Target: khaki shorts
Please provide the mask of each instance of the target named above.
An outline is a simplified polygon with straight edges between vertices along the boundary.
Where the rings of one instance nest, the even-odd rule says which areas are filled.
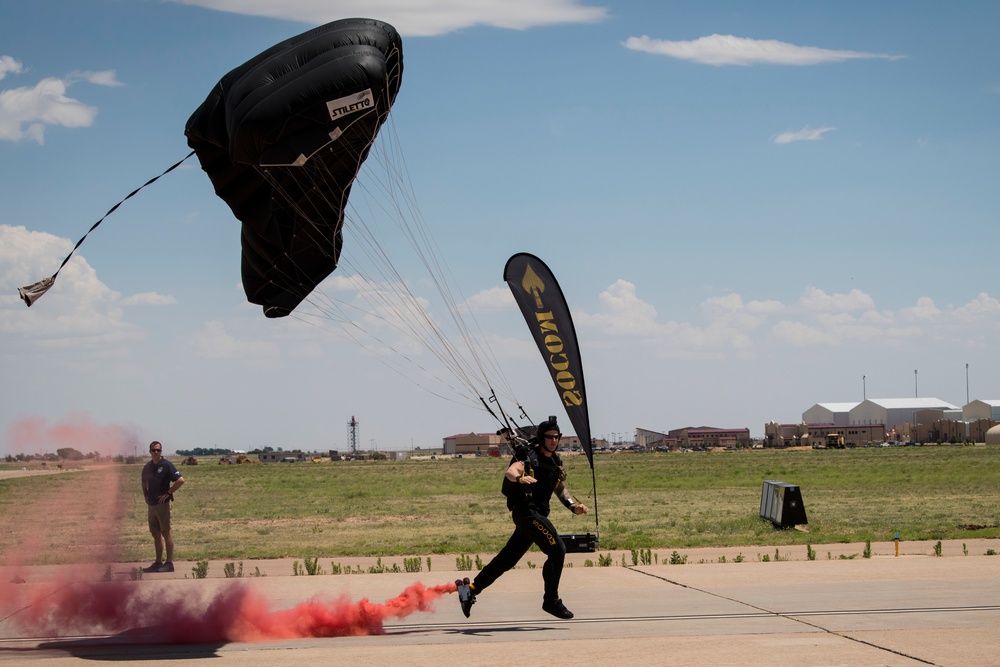
[[[171,512],[172,502],[167,502],[154,505],[147,505],[148,511],[148,525],[151,533],[157,533],[166,534],[170,532],[171,528]]]

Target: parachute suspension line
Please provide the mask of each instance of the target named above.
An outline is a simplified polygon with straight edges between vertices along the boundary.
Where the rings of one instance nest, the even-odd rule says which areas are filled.
[[[378,343],[382,342],[372,334],[359,327],[353,327],[351,322],[342,322],[343,334],[369,352],[389,369],[408,381],[431,394],[449,402],[457,404],[468,403],[466,393],[448,385],[447,382],[435,376],[432,377],[448,389],[455,395],[449,396],[442,391],[422,382],[411,374],[406,373],[401,366],[391,362],[389,357],[372,348],[368,339],[375,339]],[[338,333],[322,326],[315,318],[301,315],[297,310],[288,315],[306,325],[324,329],[333,333]],[[410,357],[388,346],[394,352],[418,366]],[[347,327],[351,327],[361,332],[350,331]]]
[[[489,387],[489,377],[500,378],[507,393],[513,398],[513,392],[510,388],[491,349],[485,343],[485,336],[473,313],[466,309],[479,334],[478,338],[473,335],[451,286],[456,283],[447,267],[440,259],[442,255],[424,223],[417,206],[403,156],[396,138],[393,117],[391,112],[382,133],[383,139],[375,144],[372,159],[382,164],[386,173],[395,174],[395,178],[389,179],[388,186],[398,186],[400,194],[388,198],[394,202],[405,201],[411,214],[407,216],[401,209],[396,219],[399,227],[423,263],[426,271],[433,281],[439,293],[446,303],[454,327],[464,341],[465,348],[469,350],[482,378]],[[407,226],[406,219],[411,219],[414,223]]]
[[[29,307],[53,285],[59,273],[90,234],[108,217],[113,213],[126,201],[134,196],[143,189],[177,168],[196,152],[192,150],[186,156],[134,190],[113,206],[99,219],[89,229],[78,241],[74,247],[66,257],[52,276],[18,290],[21,297]]]
[[[413,316],[405,321],[407,336],[419,341],[434,352],[451,370],[454,375],[462,379],[471,392],[480,393],[464,371],[467,364],[461,357],[395,267],[386,248],[377,239],[386,235],[371,231],[375,221],[386,217],[393,222],[423,261],[425,269],[434,281],[440,293],[447,299],[448,294],[437,274],[442,272],[428,263],[423,247],[430,246],[425,232],[423,243],[414,235],[412,227],[406,224],[408,216],[401,205],[401,199],[406,200],[413,219],[420,220],[412,197],[401,197],[400,176],[388,161],[380,159],[389,153],[379,151],[384,141],[375,143],[374,161],[383,165],[385,174],[395,174],[394,178],[381,179],[373,177],[374,184],[382,187],[377,193],[369,188],[365,179],[357,180],[349,208],[354,214],[346,217],[345,225],[360,235],[369,264],[378,269],[378,279],[393,290],[395,302],[387,301],[382,305],[393,309],[397,315],[401,309]],[[372,215],[359,214],[358,197],[363,199]],[[360,266],[352,267],[368,280],[374,280],[371,274],[367,274]],[[349,248],[359,249],[359,239],[352,239]],[[373,207],[377,207],[383,215],[376,215]],[[382,297],[386,294],[376,290],[375,295]],[[456,311],[452,297],[451,312]],[[387,210],[386,201],[395,209]],[[469,335],[464,335],[468,346]],[[363,220],[373,221],[366,225]],[[379,171],[368,169],[374,173]]]
[[[356,286],[359,296],[370,304],[368,311],[351,305],[369,317],[374,317],[433,350],[433,340],[421,335],[422,331],[435,331],[434,325],[414,295],[408,292],[405,299],[400,298],[401,289],[391,286],[405,284],[387,254],[366,226],[360,224],[359,231],[367,234],[369,264],[379,269],[385,288],[379,288],[371,276],[365,277],[363,270],[359,279],[365,283],[360,288]],[[460,397],[467,397],[467,393],[459,391],[408,356],[400,352],[357,324],[357,318],[349,317],[337,301],[317,289],[309,296],[304,295],[309,303],[325,314],[328,319],[340,322],[345,334],[378,357],[385,365],[412,382],[436,395],[443,397],[440,391],[433,391],[389,362],[385,353],[380,353],[364,342],[357,331],[361,331],[395,353],[400,355],[418,369]],[[327,197],[329,179],[321,178],[322,171],[308,166],[294,168],[296,177],[301,177],[300,185],[303,191],[307,189],[316,196]],[[305,221],[312,222],[308,213],[295,205],[292,197],[284,193],[284,199]],[[283,192],[280,181],[263,170],[263,174],[278,192]],[[314,224],[300,228],[315,233],[322,233]],[[456,377],[462,379],[461,366],[450,368]],[[343,193],[332,192],[332,196],[343,199]],[[436,352],[438,357],[447,360],[447,354]],[[416,321],[424,321],[424,327],[417,326]],[[408,311],[412,317],[402,317]],[[467,389],[473,389],[466,380]]]
[[[340,153],[339,159],[358,163],[360,175],[344,188],[329,189],[334,177],[322,159],[310,160],[300,167],[282,168],[281,176],[290,178],[299,192],[309,195],[304,203],[283,188],[282,180],[266,169],[259,169],[292,213],[308,223],[299,227],[300,233],[319,236],[329,243],[328,234],[350,232],[358,235],[343,246],[348,249],[339,261],[357,274],[357,279],[349,279],[358,295],[354,303],[339,302],[318,288],[302,296],[328,319],[339,322],[346,335],[380,358],[386,366],[427,390],[423,384],[388,361],[386,351],[379,352],[362,340],[364,334],[417,368],[421,374],[460,396],[464,395],[413,358],[377,337],[372,329],[359,324],[359,318],[348,316],[347,310],[363,312],[362,321],[386,325],[431,351],[470,394],[481,398],[484,386],[496,402],[496,392],[490,378],[497,379],[507,395],[519,405],[473,312],[460,305],[452,286],[455,282],[420,214],[395,129],[391,112],[365,154]],[[449,312],[450,325],[468,354],[462,354],[454,341],[445,332],[400,273],[385,245],[378,240],[388,236],[379,232],[379,220],[385,220],[395,226],[417,256]],[[320,201],[329,208],[343,205],[342,228],[331,232],[332,227],[317,225],[309,208],[320,211]],[[475,337],[467,319],[471,319],[479,335]],[[294,257],[287,256],[290,266],[297,268]],[[290,275],[286,284],[297,284]]]
[[[507,415],[498,402],[494,393],[489,400],[497,404],[498,409],[500,413],[500,417],[490,408],[487,400],[480,396],[479,399],[489,414],[499,423],[501,428],[497,431],[497,435],[506,435],[509,441],[514,432]]]
[[[464,358],[456,346],[445,334],[440,325],[432,320],[423,308],[420,313],[428,326],[421,329],[430,332],[435,339],[427,343],[438,351],[438,356],[453,369],[454,373],[464,378],[470,390],[477,394],[482,393],[482,387],[477,388],[476,384],[489,386],[489,376],[483,369],[478,352],[466,325],[459,314],[453,298],[440,278],[440,270],[435,271],[433,266],[424,261],[425,268],[445,302],[451,317],[451,326],[458,334],[472,357],[471,361],[479,369],[480,382],[474,382],[467,372],[471,370],[469,359]],[[412,292],[408,284],[397,277],[392,277],[392,283],[402,285],[409,303],[420,304],[418,299]],[[412,235],[408,237],[412,247],[420,254],[421,248]],[[421,257],[426,261],[426,253]]]
[[[367,310],[352,304],[342,304],[317,288],[309,295],[304,294],[305,299],[328,319],[339,322],[344,334],[380,359],[382,363],[397,373],[434,394],[445,398],[440,391],[432,390],[390,362],[385,352],[379,352],[363,339],[367,337],[405,359],[415,367],[461,398],[465,393],[457,390],[444,380],[418,364],[414,359],[381,340],[374,332],[359,325],[359,318],[349,316],[345,309],[350,308],[361,312],[364,318],[374,318],[386,323],[411,337],[419,340],[419,329],[404,330],[400,327],[411,321],[400,317],[400,304],[386,296],[392,291],[377,287],[373,280],[360,278],[350,280],[351,284],[361,280],[363,284],[354,286],[360,297],[371,304]],[[306,186],[318,196],[324,196],[326,179],[317,178],[317,170],[308,166],[296,168],[295,174],[302,177],[304,190]],[[279,181],[268,173],[267,178],[278,191],[282,192]],[[308,220],[307,212],[289,202],[297,214]],[[390,258],[384,257],[375,265],[391,266]],[[322,233],[314,225],[301,228],[314,233]],[[300,314],[295,318],[306,323],[306,317]],[[388,313],[392,321],[383,313]]]
[[[487,403],[486,399],[480,398],[487,410],[501,425],[508,433],[513,434],[515,428],[519,428],[515,420],[504,410],[495,393],[492,393],[488,401],[496,404],[499,412],[503,419],[497,417]],[[529,422],[532,421],[527,416],[522,406],[518,405],[518,409],[521,417]]]

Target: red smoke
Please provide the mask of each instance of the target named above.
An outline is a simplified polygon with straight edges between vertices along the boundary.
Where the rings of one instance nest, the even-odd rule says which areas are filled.
[[[195,596],[179,587],[165,588],[141,582],[106,582],[56,585],[0,584],[0,595],[23,608],[10,620],[31,637],[53,637],[75,635],[122,634],[132,643],[159,643],[188,644],[226,642],[249,642],[310,637],[331,637],[382,634],[386,618],[403,618],[417,611],[432,611],[432,603],[442,595],[456,591],[454,584],[426,587],[418,582],[410,586],[397,597],[378,604],[365,599],[353,602],[345,596],[333,601],[323,601],[317,597],[286,610],[271,610],[271,602],[244,582],[231,583],[209,597]]]
[[[67,447],[74,448],[84,454],[95,452],[110,456],[132,452],[138,445],[138,437],[133,428],[115,424],[96,424],[87,415],[80,413],[71,413],[50,426],[45,418],[36,416],[19,419],[9,426],[7,437],[7,450],[9,454],[35,454],[54,453],[56,449]]]
[[[32,497],[31,501],[22,500],[17,507],[0,514],[0,566],[25,566],[44,561],[51,550],[59,550],[62,562],[90,563],[114,561],[118,558],[121,528],[119,524],[124,517],[118,496],[120,481],[118,471],[113,466],[91,466],[80,482],[50,483]],[[14,576],[29,576],[15,567]]]

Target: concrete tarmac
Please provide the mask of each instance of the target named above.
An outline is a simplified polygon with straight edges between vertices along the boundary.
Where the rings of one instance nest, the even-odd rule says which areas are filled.
[[[59,667],[104,661],[157,667],[183,661],[186,667],[237,665],[247,667],[324,664],[430,666],[531,665],[832,666],[1000,666],[1000,556],[985,555],[987,550],[1000,550],[1000,539],[947,543],[940,558],[929,543],[909,543],[898,558],[891,543],[876,544],[872,558],[859,558],[860,545],[815,546],[816,560],[806,560],[795,546],[777,561],[775,548],[747,547],[737,550],[684,550],[687,564],[667,564],[669,555],[660,553],[653,564],[632,566],[630,554],[614,553],[612,567],[585,567],[596,554],[571,554],[560,588],[564,602],[577,616],[566,622],[541,611],[541,564],[545,556],[533,551],[478,598],[468,619],[461,613],[456,594],[447,594],[433,602],[430,610],[384,621],[384,634],[237,643],[157,643],[157,626],[141,618],[123,632],[40,636],[24,621],[32,612],[23,601],[0,600],[0,661],[42,667]],[[270,602],[272,609],[290,609],[313,597],[389,600],[417,581],[432,587],[472,573],[457,572],[447,556],[435,556],[433,572],[292,576],[292,561],[253,562],[265,577],[221,578],[222,564],[210,564],[215,577],[192,579],[192,564],[179,564],[175,574],[147,575],[134,585],[209,600],[236,581],[250,587]],[[0,567],[5,587],[41,587],[58,575],[59,568],[29,568],[27,578]],[[119,564],[114,575],[119,579],[128,567]],[[22,584],[7,584],[13,577],[26,579]]]

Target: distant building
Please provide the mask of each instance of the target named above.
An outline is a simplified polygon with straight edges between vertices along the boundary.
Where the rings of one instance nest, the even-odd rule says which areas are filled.
[[[503,437],[494,433],[471,433],[453,435],[443,438],[443,454],[462,455],[480,455],[485,456],[489,455],[491,449],[500,449],[502,445],[507,450],[506,441]]]
[[[887,430],[885,424],[852,424],[847,426],[832,424],[824,425],[814,424],[808,426],[808,444],[822,447],[827,445],[827,436],[833,434],[843,436],[845,445],[849,447],[863,447],[867,445],[885,442],[887,438]]]
[[[857,402],[841,402],[837,403],[817,403],[807,410],[802,415],[802,422],[805,424],[825,424],[846,425],[850,423],[850,411],[860,404]]]
[[[749,428],[735,429],[725,429],[701,426],[703,427],[688,427],[669,431],[667,435],[669,439],[676,439],[680,446],[688,449],[718,447],[728,448],[747,447],[751,445]]]
[[[996,422],[1000,422],[1000,400],[973,400],[962,408],[962,418],[970,421],[978,419],[989,419]]]
[[[933,397],[923,398],[909,398],[867,399],[849,411],[849,425],[884,424],[887,430],[892,431],[898,425],[906,423],[911,424],[918,424],[917,413],[926,410],[933,410],[940,411],[940,418],[955,419],[960,419],[962,411],[959,407]]]
[[[635,433],[635,444],[645,449],[656,449],[657,447],[675,450],[679,448],[680,444],[678,438],[671,438],[668,434],[641,428],[636,428]]]
[[[765,447],[817,446],[824,448],[827,444],[827,436],[834,434],[844,437],[844,445],[851,447],[862,447],[868,444],[880,443],[886,441],[886,429],[884,424],[854,425],[846,425],[829,423],[823,424],[779,424],[771,422],[765,425]]]
[[[267,463],[288,462],[293,461],[298,462],[302,462],[306,460],[306,455],[298,450],[293,451],[277,451],[261,452],[258,456],[261,463]]]
[[[924,443],[930,442],[945,443],[976,442],[985,442],[987,434],[998,422],[990,419],[963,420],[943,419],[931,420],[923,418],[916,424],[911,437],[914,441]]]
[[[809,426],[805,422],[798,424],[781,424],[774,422],[765,423],[764,434],[764,448],[777,448],[792,447],[808,445]]]
[[[610,445],[609,441],[605,438],[592,438],[592,446],[593,450],[607,449]]]

